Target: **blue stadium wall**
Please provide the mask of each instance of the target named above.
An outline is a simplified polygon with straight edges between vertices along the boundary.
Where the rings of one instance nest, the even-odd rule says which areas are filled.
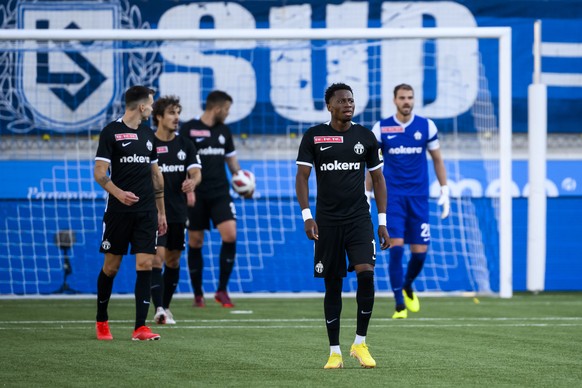
[[[74,229],[78,240],[70,254],[73,272],[67,280],[72,289],[91,294],[96,291],[96,277],[102,264],[102,255],[98,253],[101,236],[101,220],[105,204],[102,192],[94,193],[83,187],[77,193],[43,190],[41,180],[59,170],[63,162],[32,161],[28,162],[0,162],[6,184],[0,195],[0,268],[0,293],[50,293],[59,289],[63,280],[62,253],[53,241],[55,230]],[[257,198],[251,201],[235,200],[239,221],[239,241],[245,239],[259,241],[261,247],[251,244],[238,247],[240,262],[235,276],[246,281],[232,282],[230,287],[232,292],[279,292],[322,291],[322,282],[312,279],[312,243],[305,238],[299,211],[294,197],[292,184],[280,187],[278,199],[262,195],[267,191],[265,176],[257,175]],[[582,216],[582,188],[575,183],[582,181],[582,172],[579,161],[549,161],[548,166],[548,194],[546,291],[582,290],[582,262],[580,258],[582,225],[579,221]],[[514,195],[513,208],[514,245],[513,250],[513,283],[515,291],[524,291],[526,286],[527,210],[527,162],[516,160],[513,164]],[[498,290],[499,265],[495,258],[499,255],[496,239],[496,224],[491,222],[491,201],[482,195],[492,183],[473,172],[477,184],[472,191],[462,193],[474,203],[489,258],[488,268],[490,272],[493,291]],[[132,293],[135,278],[134,258],[127,255],[115,285],[115,292]],[[204,251],[208,265],[205,270],[205,280],[216,278],[217,252],[210,256],[206,245]],[[465,269],[461,266],[451,273],[450,289],[471,289],[467,284],[458,284],[455,277],[462,281]],[[281,175],[281,182],[293,182],[294,169],[292,160],[281,163],[280,171],[288,171],[288,176]],[[189,292],[187,266],[183,258],[179,292]],[[243,161],[241,167],[261,172],[262,161]],[[462,175],[474,170],[477,162],[461,161],[459,167]],[[262,258],[260,263],[254,262],[260,247],[261,252],[271,252]],[[210,240],[219,241],[218,233],[213,231]],[[243,236],[242,225],[247,225],[249,235]],[[86,169],[91,165],[89,161],[81,163]],[[204,284],[207,290],[213,288],[208,281]],[[380,284],[379,289],[387,290],[387,284]],[[378,260],[386,260],[386,255],[381,255]],[[431,182],[436,179],[431,171]],[[457,211],[453,200],[453,213]],[[460,183],[451,181],[452,186]],[[276,216],[265,217],[267,213]]]

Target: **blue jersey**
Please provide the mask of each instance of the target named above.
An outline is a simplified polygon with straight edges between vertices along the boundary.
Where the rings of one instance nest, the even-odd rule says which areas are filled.
[[[393,116],[382,120],[376,123],[372,130],[381,148],[384,158],[383,172],[386,182],[388,195],[394,194],[412,196],[428,196],[429,192],[428,175],[428,166],[426,154],[427,149],[431,150],[438,149],[439,145],[436,126],[432,120],[420,116],[412,115],[411,119],[405,124],[401,123]]]

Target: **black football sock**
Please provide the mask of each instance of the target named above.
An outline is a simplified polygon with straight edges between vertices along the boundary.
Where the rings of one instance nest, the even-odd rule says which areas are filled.
[[[108,320],[108,304],[111,296],[114,277],[109,277],[101,270],[98,277],[97,286],[97,312],[96,321],[103,322]]]
[[[420,273],[422,270],[427,254],[426,252],[422,253],[411,253],[411,258],[408,264],[406,275],[405,275],[403,288],[407,293],[409,297],[412,295],[412,283]]]
[[[162,306],[165,308],[169,308],[172,299],[176,289],[179,279],[180,268],[171,268],[166,266],[164,271],[163,278],[164,289],[163,296],[163,301]]]
[[[325,278],[324,316],[325,316],[327,332],[330,346],[335,346],[340,344],[339,338],[340,334],[340,317],[342,309],[342,296],[341,296],[343,280],[342,278]]]
[[[374,271],[364,271],[357,274],[357,289],[356,298],[358,311],[357,312],[357,325],[356,334],[362,336],[366,336],[373,309],[375,293],[374,286]]]
[[[162,268],[152,268],[151,283],[151,298],[155,308],[162,306],[163,285],[162,282]]]
[[[202,254],[202,249],[189,247],[188,252],[188,264],[192,288],[196,296],[203,296],[202,285],[203,259]]]
[[[236,242],[228,243],[223,241],[222,244],[220,254],[220,270],[219,283],[217,291],[226,291],[229,280],[234,266],[236,253]]]
[[[151,293],[150,292],[152,273],[152,271],[136,271],[137,274],[135,288],[135,298],[136,314],[135,329],[145,325],[149,309]]]

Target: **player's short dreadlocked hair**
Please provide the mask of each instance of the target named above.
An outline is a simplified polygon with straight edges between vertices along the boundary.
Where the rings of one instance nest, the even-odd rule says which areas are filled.
[[[169,96],[164,96],[155,101],[153,105],[152,118],[155,126],[158,126],[159,122],[157,118],[158,115],[163,117],[166,108],[174,106],[178,108],[181,111],[182,108],[179,97],[171,95]]]
[[[339,90],[347,90],[351,92],[353,94],[352,88],[348,85],[343,83],[334,83],[326,89],[325,94],[325,101],[328,105],[330,101],[335,92]]]

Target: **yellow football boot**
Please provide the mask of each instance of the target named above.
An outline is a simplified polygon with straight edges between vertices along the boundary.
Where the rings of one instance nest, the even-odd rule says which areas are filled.
[[[376,365],[376,361],[373,359],[368,350],[368,346],[364,343],[358,344],[360,345],[352,344],[350,351],[350,355],[358,360],[360,364],[364,368],[374,368]]]
[[[343,368],[343,360],[342,355],[336,353],[332,353],[329,358],[328,361],[324,367],[324,369],[339,369]]]

